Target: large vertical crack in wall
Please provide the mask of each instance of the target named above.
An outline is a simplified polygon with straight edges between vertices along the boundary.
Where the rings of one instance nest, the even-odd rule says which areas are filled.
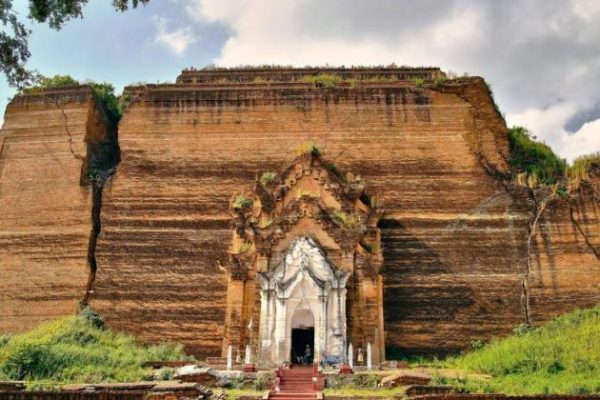
[[[118,121],[109,118],[105,105],[98,98],[94,97],[94,107],[88,118],[86,137],[87,147],[87,155],[84,161],[82,175],[82,184],[91,184],[92,191],[91,226],[87,253],[88,277],[84,294],[80,301],[80,308],[88,306],[90,298],[93,293],[98,265],[96,254],[97,242],[102,229],[101,214],[104,187],[116,171],[116,167],[120,159],[120,151],[118,143]]]
[[[92,205],[91,216],[92,226],[90,231],[90,235],[88,247],[87,261],[89,269],[89,274],[84,295],[80,302],[80,306],[84,307],[88,305],[90,296],[93,292],[93,288],[96,276],[97,268],[96,250],[97,242],[101,229],[101,217],[102,199],[103,185],[92,181]]]

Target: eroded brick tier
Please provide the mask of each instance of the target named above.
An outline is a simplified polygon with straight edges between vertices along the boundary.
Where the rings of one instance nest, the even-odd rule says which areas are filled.
[[[534,324],[575,308],[600,302],[600,231],[597,177],[568,200],[553,200],[547,207],[528,247],[535,207],[526,190],[508,184],[500,177],[507,172],[508,145],[506,124],[495,109],[486,84],[480,77],[433,83],[442,74],[438,69],[354,70],[245,70],[184,71],[175,84],[137,86],[126,89],[132,99],[118,128],[122,161],[111,183],[104,190],[101,233],[97,248],[98,270],[90,303],[114,328],[130,332],[147,341],[175,340],[184,343],[190,352],[200,356],[221,355],[227,305],[227,266],[232,238],[230,200],[235,193],[251,191],[257,177],[266,171],[280,171],[296,157],[295,150],[304,142],[315,142],[337,170],[357,172],[365,183],[365,192],[379,201],[381,238],[385,340],[388,358],[396,352],[442,352],[463,349],[472,340],[507,334],[529,314]],[[52,132],[65,139],[58,108],[49,101],[33,108],[18,97],[9,105],[0,139],[5,144],[0,153],[0,255],[2,332],[23,330],[39,322],[39,318],[25,316],[32,308],[38,314],[63,314],[73,310],[87,278],[86,251],[90,201],[88,188],[79,186],[80,167],[61,150],[71,167],[61,165],[42,141],[25,139]],[[86,103],[67,90],[60,95],[68,114],[88,116]],[[47,230],[53,234],[67,232],[77,245],[69,247],[64,240],[53,245],[38,233]],[[340,82],[305,78],[318,72],[343,76]],[[86,133],[83,122],[74,141],[80,146]],[[56,190],[60,194],[49,202],[42,200]],[[46,173],[29,173],[40,166]],[[49,190],[46,177],[55,179]],[[69,209],[82,210],[75,217]]]

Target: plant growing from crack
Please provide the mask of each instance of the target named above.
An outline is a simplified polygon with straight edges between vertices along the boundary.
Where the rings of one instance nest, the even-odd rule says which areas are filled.
[[[318,157],[322,155],[322,152],[318,145],[314,143],[308,142],[304,142],[299,145],[296,150],[296,155],[299,156],[309,154],[315,157]]]
[[[277,173],[270,171],[267,172],[264,172],[261,176],[259,180],[262,186],[266,187],[277,180]]]
[[[248,209],[252,206],[253,202],[250,198],[245,195],[245,194],[241,193],[236,196],[233,201],[232,206],[234,209],[239,211]]]

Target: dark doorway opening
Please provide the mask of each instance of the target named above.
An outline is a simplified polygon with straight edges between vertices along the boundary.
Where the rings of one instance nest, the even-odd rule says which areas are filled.
[[[314,330],[313,326],[308,328],[296,328],[292,329],[291,364],[308,364],[313,362],[314,354]],[[310,349],[310,356],[306,357],[306,349],[308,345]]]

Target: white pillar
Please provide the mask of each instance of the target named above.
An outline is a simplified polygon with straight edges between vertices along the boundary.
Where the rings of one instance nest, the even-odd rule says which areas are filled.
[[[249,344],[247,344],[245,350],[245,364],[247,365],[252,364],[252,360],[251,347]]]
[[[368,342],[367,345],[367,369],[370,370],[372,369],[372,346],[370,342]]]
[[[231,345],[229,345],[227,351],[227,370],[231,370],[232,369],[233,359],[233,350]]]
[[[328,326],[327,303],[328,297],[323,294],[320,296],[321,304],[320,316],[318,321],[314,321],[319,325],[319,350],[317,355],[316,348],[315,347],[314,362],[320,363],[321,359],[327,352],[327,348]]]
[[[279,298],[276,302],[276,309],[275,332],[274,342],[276,351],[275,358],[274,362],[281,363],[286,361],[287,357],[285,353],[286,339],[286,316],[287,298]]]
[[[353,346],[351,342],[348,346],[348,363],[351,369],[352,367],[353,369]]]

